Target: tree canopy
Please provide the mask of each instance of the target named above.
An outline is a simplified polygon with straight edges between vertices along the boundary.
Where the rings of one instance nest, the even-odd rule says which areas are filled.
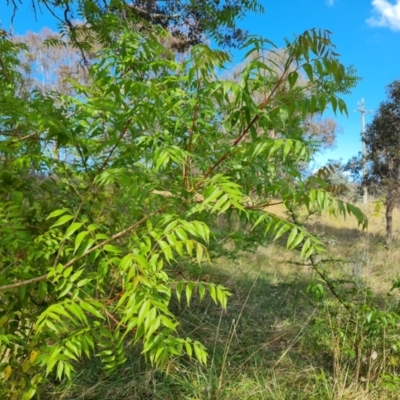
[[[91,34],[100,35],[96,38],[100,40],[110,39],[109,33],[114,31],[101,24],[108,23],[110,17],[115,17],[122,20],[132,28],[134,26],[143,31],[154,26],[163,28],[168,33],[166,41],[171,49],[177,51],[185,51],[194,45],[201,43],[212,38],[219,46],[236,47],[244,43],[247,33],[237,26],[237,20],[242,18],[249,12],[263,12],[263,7],[255,0],[204,0],[200,1],[188,0],[161,1],[149,0],[135,0],[128,2],[124,0],[102,1],[85,1],[81,2],[45,0],[31,0],[30,3],[35,14],[39,14],[43,7],[51,12],[64,27],[64,32],[68,32],[82,50],[87,49],[87,45],[81,44],[82,38]],[[8,4],[12,6],[15,14],[19,6],[19,2],[12,0],[7,0]]]

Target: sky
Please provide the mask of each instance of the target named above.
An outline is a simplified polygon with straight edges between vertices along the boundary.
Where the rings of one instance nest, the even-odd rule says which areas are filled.
[[[308,29],[315,28],[327,29],[332,32],[332,40],[343,64],[354,66],[362,79],[350,95],[343,96],[348,108],[348,116],[335,116],[342,131],[338,136],[336,149],[316,155],[315,167],[324,165],[328,159],[346,161],[361,150],[361,113],[355,111],[359,106],[361,99],[365,98],[365,109],[372,112],[364,115],[366,123],[370,122],[380,103],[386,99],[386,86],[394,80],[400,78],[400,0],[287,0],[283,1],[269,0],[259,0],[265,10],[264,14],[250,14],[238,24],[252,34],[260,35],[271,40],[279,47],[284,46],[284,38],[290,39]],[[23,0],[13,23],[13,33],[22,35],[27,31],[38,31],[45,26],[57,30],[57,22],[43,9],[43,16],[39,13],[37,22],[29,0]],[[7,0],[0,0],[0,26],[8,31],[10,24],[11,8],[7,6]]]

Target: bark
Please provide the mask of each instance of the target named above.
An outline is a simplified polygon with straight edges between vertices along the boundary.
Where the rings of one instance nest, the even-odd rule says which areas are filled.
[[[388,246],[390,246],[392,242],[392,232],[393,216],[393,212],[394,206],[391,204],[387,204],[386,207],[386,242]]]

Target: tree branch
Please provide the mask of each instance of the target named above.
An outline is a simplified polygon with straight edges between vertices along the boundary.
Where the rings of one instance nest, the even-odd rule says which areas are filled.
[[[205,179],[207,179],[215,169],[231,155],[232,151],[230,148],[226,153],[222,155],[218,161],[212,166],[208,170],[204,175],[202,179],[196,184],[196,187],[199,187]],[[281,85],[285,77],[288,67],[286,67],[279,79],[264,102],[260,105],[259,110],[262,111],[266,107],[277,90]],[[256,114],[247,126],[233,143],[232,148],[236,147],[241,141],[248,133],[253,125],[256,123],[260,116],[260,114]]]
[[[194,109],[192,120],[192,125],[190,129],[189,127],[189,131],[190,137],[189,135],[188,152],[190,153],[192,152],[193,142],[193,138],[195,130],[198,112],[199,106],[199,102],[200,80],[198,77],[198,72],[196,69],[197,79],[197,92],[196,94],[197,98],[196,103]],[[184,184],[186,189],[190,189],[189,188],[188,176],[190,172],[190,156],[187,156],[185,160],[184,166],[183,169],[183,178]]]
[[[99,166],[98,173],[102,172],[107,165],[111,157],[116,149],[118,145],[125,135],[128,129],[131,120],[129,117],[128,119],[125,123],[125,125],[122,130],[116,142],[110,151],[106,159],[100,167]]]
[[[134,224],[127,228],[114,235],[110,238],[102,242],[91,248],[83,254],[72,259],[63,266],[63,270],[71,266],[71,265],[95,251],[116,240],[124,236],[130,232],[135,229],[150,218],[165,210],[167,206],[164,206],[151,214],[143,218]],[[44,274],[44,275],[34,278],[27,280],[22,281],[7,285],[0,286],[0,292],[9,290],[28,285],[32,283],[36,283],[42,281],[48,280],[48,274]]]

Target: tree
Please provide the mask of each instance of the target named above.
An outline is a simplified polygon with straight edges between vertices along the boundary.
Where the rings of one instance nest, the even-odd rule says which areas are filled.
[[[228,53],[201,44],[194,46],[183,63],[165,55],[166,48],[158,40],[165,33],[160,29],[153,35],[114,15],[102,15],[108,23],[95,25],[99,36],[112,34],[110,42],[105,41],[90,69],[88,85],[71,80],[72,94],[32,91],[29,96],[18,96],[23,83],[18,56],[25,47],[4,37],[0,41],[2,105],[0,109],[0,320],[1,370],[3,374],[2,398],[16,396],[20,392],[31,399],[50,373],[59,379],[71,379],[78,359],[95,355],[101,358],[105,370],[113,370],[125,361],[126,341],[141,347],[145,358],[159,368],[172,368],[175,358],[185,353],[204,364],[207,359],[206,349],[201,343],[179,336],[179,319],[169,310],[172,297],[189,302],[195,294],[202,299],[206,294],[224,308],[230,294],[227,288],[208,282],[195,282],[175,277],[172,271],[176,263],[206,262],[217,233],[214,228],[217,215],[236,216],[239,231],[249,225],[276,239],[286,235],[288,249],[297,249],[304,260],[324,250],[322,243],[302,226],[275,215],[269,208],[272,199],[280,199],[286,207],[304,203],[308,208],[356,216],[360,224],[366,225],[366,219],[357,208],[338,199],[329,191],[326,182],[318,177],[303,179],[297,165],[308,161],[313,151],[302,137],[283,136],[293,119],[314,113],[330,103],[335,111],[346,112],[345,104],[329,83],[335,80],[338,85],[346,80],[346,69],[337,59],[328,32],[313,30],[300,35],[287,45],[288,65],[297,65],[288,75],[286,68],[271,81],[259,71],[273,71],[269,63],[258,60],[247,64],[238,83],[223,79],[217,74],[229,61]],[[261,38],[250,38],[247,43],[250,52],[263,52],[271,43]],[[313,90],[302,90],[294,88],[300,69],[306,70]],[[253,100],[251,90],[269,86],[261,105]],[[274,140],[269,135],[272,120],[282,135]],[[47,150],[54,140],[58,142],[59,158]],[[259,195],[251,200],[251,190],[258,187]],[[93,2],[82,2],[91,12]],[[285,179],[276,171],[285,170]]]
[[[32,93],[32,91],[37,90],[44,92],[53,91],[62,94],[71,94],[72,88],[68,81],[72,79],[84,83],[88,80],[88,69],[81,63],[82,57],[79,51],[64,40],[63,42],[61,35],[47,28],[43,28],[39,33],[27,32],[25,35],[12,37],[14,42],[25,44],[26,48],[19,53],[21,73],[23,77],[23,83],[21,96]],[[87,55],[89,59],[93,59],[94,52],[91,56]]]
[[[241,29],[237,27],[237,20],[242,18],[249,12],[262,12],[264,8],[255,0],[203,0],[199,1],[189,0],[158,1],[154,0],[138,0],[128,1],[122,0],[81,2],[45,0],[44,1],[30,0],[34,12],[42,7],[49,9],[64,25],[64,34],[68,31],[73,41],[78,44],[78,48],[83,51],[88,49],[88,40],[84,45],[81,41],[84,36],[87,40],[93,34],[97,35],[101,30],[100,41],[110,40],[111,30],[107,30],[108,19],[113,16],[123,20],[134,29],[148,30],[152,26],[160,27],[170,33],[163,39],[170,49],[181,52],[188,50],[192,46],[212,38],[219,46],[236,47],[244,43],[247,33]],[[15,12],[18,8],[18,2],[14,0],[9,0]],[[82,20],[82,16],[86,23],[76,22]]]
[[[393,210],[399,201],[400,187],[400,81],[398,80],[391,83],[387,88],[388,100],[381,103],[372,123],[368,125],[365,134],[365,141],[367,149],[367,174],[365,180],[365,184],[384,196],[384,200],[386,209],[386,234],[388,245],[392,240],[392,230]]]

